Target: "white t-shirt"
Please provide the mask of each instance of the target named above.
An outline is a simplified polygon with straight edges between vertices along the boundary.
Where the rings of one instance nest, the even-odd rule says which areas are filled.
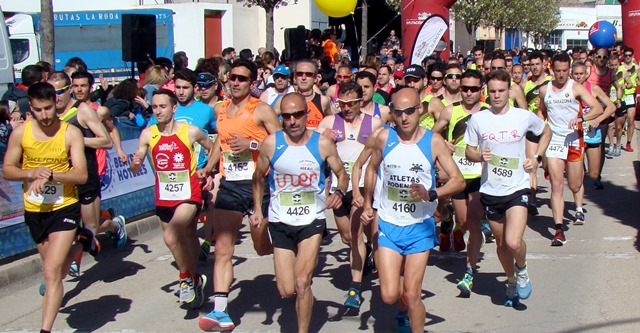
[[[496,196],[505,196],[529,187],[529,174],[524,171],[523,164],[526,158],[525,151],[525,136],[527,131],[531,131],[536,135],[541,135],[546,124],[533,113],[527,110],[511,107],[505,114],[497,115],[488,110],[482,110],[472,115],[467,125],[464,140],[471,147],[479,146],[480,151],[490,147],[492,154],[492,160],[483,164],[480,193]]]

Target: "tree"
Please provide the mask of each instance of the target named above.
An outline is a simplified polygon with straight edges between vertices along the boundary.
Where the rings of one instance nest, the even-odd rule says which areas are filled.
[[[54,65],[55,40],[54,37],[53,14],[53,7],[52,0],[41,0],[41,9],[40,24],[42,28],[42,34],[41,41],[42,45],[41,54],[42,60]]]
[[[490,2],[486,0],[458,0],[452,7],[451,15],[456,21],[460,21],[465,23],[467,31],[472,38],[475,38],[475,34],[477,29],[481,24],[487,14],[486,12]]]
[[[257,6],[262,8],[265,10],[266,20],[266,49],[271,52],[274,52],[274,10],[282,6],[286,6],[290,4],[297,4],[297,0],[239,0],[237,1],[247,7]]]
[[[552,32],[560,21],[560,0],[532,0],[530,3],[531,12],[536,14],[529,16],[524,16],[519,24],[519,30],[526,32],[528,37],[533,37],[541,47],[544,47],[544,37]]]

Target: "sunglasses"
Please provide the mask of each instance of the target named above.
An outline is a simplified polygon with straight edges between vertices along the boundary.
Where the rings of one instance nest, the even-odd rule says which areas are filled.
[[[312,78],[316,76],[316,73],[312,72],[295,72],[295,76],[298,77],[307,77]]]
[[[55,94],[58,95],[60,95],[67,91],[69,89],[69,85],[66,86],[59,89],[55,90]]]
[[[437,77],[431,76],[430,79],[434,81],[442,81],[443,79],[443,77]]]
[[[352,75],[350,74],[348,75],[337,75],[337,78],[343,80],[347,80],[352,78]]]
[[[507,67],[497,66],[493,66],[492,65],[491,70],[503,70]]]
[[[468,86],[462,85],[460,89],[461,91],[461,92],[465,93],[468,92],[475,93],[479,92],[482,88],[481,86]]]
[[[228,79],[232,82],[237,80],[238,81],[242,83],[247,82],[248,82],[251,80],[248,76],[233,74],[229,74]]]
[[[461,74],[446,74],[445,77],[447,79],[455,80],[460,78]]]
[[[633,53],[629,53],[631,54],[624,54],[625,57],[632,57],[633,55]]]
[[[214,81],[210,82],[197,82],[197,87],[201,89],[208,89],[213,86],[216,82],[217,81]]]
[[[290,113],[282,113],[280,114],[283,120],[288,120],[292,118],[299,119],[306,115],[308,111],[306,110],[301,110]]]
[[[599,54],[595,56],[596,58],[601,59],[607,59],[610,57],[607,55],[601,55]]]
[[[342,107],[346,107],[350,108],[354,106],[360,102],[361,100],[361,98],[357,99],[351,100],[345,100],[337,99],[338,104],[342,109]]]
[[[273,74],[273,79],[275,80],[280,78],[281,79],[287,79],[287,76],[282,74]]]
[[[411,107],[409,107],[402,109],[392,108],[393,112],[396,117],[398,117],[402,116],[403,113],[409,116],[410,115],[414,114],[417,110],[417,108],[421,105],[419,104],[416,105]]]

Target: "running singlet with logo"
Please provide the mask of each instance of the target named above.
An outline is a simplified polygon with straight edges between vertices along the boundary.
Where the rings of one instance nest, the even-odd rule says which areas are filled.
[[[196,171],[197,161],[194,150],[189,140],[188,131],[189,125],[178,121],[179,127],[174,135],[164,136],[159,132],[157,125],[150,126],[150,143],[152,160],[156,171],[156,178],[155,182],[156,192],[156,206],[167,207],[174,207],[185,202],[193,202],[199,204],[202,200],[200,183],[196,175]]]
[[[427,190],[435,190],[435,168],[432,157],[431,144],[433,132],[426,130],[422,138],[415,144],[405,144],[400,142],[396,131],[389,129],[387,141],[382,154],[382,161],[379,168],[379,177],[376,182],[383,182],[380,188],[378,215],[381,219],[389,223],[399,226],[406,226],[423,222],[433,216],[438,204],[437,200],[430,202],[412,198],[409,192],[410,185],[414,183],[423,185]]]
[[[314,93],[312,100],[307,100],[307,105],[309,112],[307,118],[307,122],[306,124],[308,129],[316,129],[317,127],[324,117],[321,101],[321,95]]]
[[[275,149],[274,154],[270,161],[270,169],[268,177],[271,198],[270,198],[268,218],[269,222],[279,222],[294,226],[302,226],[307,225],[317,219],[325,219],[325,177],[324,172],[325,164],[319,152],[319,143],[320,133],[313,131],[307,143],[303,146],[289,146],[286,142],[283,131],[275,131]]]
[[[524,87],[523,92],[525,96],[526,102],[527,102],[529,111],[537,113],[539,106],[539,88],[547,84],[553,79],[549,76],[547,76],[544,82],[538,85],[536,85],[533,81],[527,80]]]
[[[602,139],[601,137],[601,133],[600,129],[596,127],[597,128],[592,128],[584,132],[584,142],[587,144],[600,144]],[[582,114],[587,115],[590,111],[590,107],[583,101],[581,101]],[[586,81],[584,84],[585,87],[590,94],[592,93],[592,85],[590,82]],[[587,130],[588,126],[586,121],[583,125],[583,129]]]
[[[86,185],[90,185],[99,186],[100,182],[97,157],[96,154],[96,149],[89,147],[85,145],[84,151],[87,161],[87,165],[88,177]],[[61,120],[73,125],[77,127],[82,133],[84,138],[92,138],[96,136],[90,129],[82,127],[79,122],[77,118],[77,113],[79,105],[83,102],[77,101],[74,104],[63,116],[59,117]]]
[[[627,69],[624,64],[620,64],[619,69],[618,67],[617,73],[622,73],[627,70],[629,77],[629,79],[632,83],[632,87],[628,89],[623,89],[623,100],[626,105],[636,105],[635,96],[637,85],[638,74],[636,64],[633,62],[631,68]],[[621,84],[624,85],[624,83]]]
[[[454,161],[465,179],[475,179],[481,176],[482,167],[481,163],[471,162],[467,160],[465,152],[467,144],[463,139],[464,133],[461,133],[462,137],[458,138],[454,138],[453,135],[454,130],[459,122],[468,122],[470,118],[470,114],[465,111],[460,103],[455,103],[452,109],[451,117],[447,131],[447,140],[450,141],[454,140],[455,148],[453,155]],[[489,106],[485,103],[481,103],[481,110],[489,109]]]
[[[232,134],[254,141],[262,142],[267,135],[266,131],[258,126],[254,121],[254,112],[261,100],[252,97],[242,110],[237,111],[235,116],[231,117],[227,115],[227,110],[232,100],[227,100],[223,102],[217,118],[218,130],[218,138],[220,142],[221,153],[220,158],[220,172],[225,178],[228,181],[251,180],[255,167],[259,151],[246,150],[240,153],[234,153],[231,148],[228,142],[233,138]]]
[[[552,81],[547,84],[547,90],[544,99],[547,108],[548,122],[550,128],[552,132],[552,137],[547,150],[546,157],[557,157],[562,158],[562,156],[557,156],[552,152],[559,151],[563,154],[568,151],[565,147],[583,147],[583,140],[582,125],[580,122],[577,129],[570,128],[569,123],[574,119],[582,115],[581,104],[575,97],[572,90],[574,81],[570,78],[565,86],[565,88],[558,92],[553,91]]]
[[[435,97],[435,96],[434,96],[430,94],[426,95],[422,101],[424,110],[422,115],[420,116],[419,125],[429,130],[431,130],[435,124],[435,120],[433,116],[428,112],[428,104],[430,103],[431,99]]]
[[[527,110],[514,107],[510,107],[506,114],[497,115],[488,110],[483,110],[473,114],[468,122],[464,140],[472,147],[479,146],[479,150],[491,149],[492,156],[490,161],[483,163],[480,193],[496,196],[505,196],[530,187],[529,174],[524,171],[523,164],[526,157],[525,152],[525,138],[526,132],[531,131],[535,135],[541,135],[546,124],[533,113]]]
[[[336,114],[332,128],[336,133],[336,145],[339,156],[343,163],[346,172],[351,177],[353,166],[355,162],[364,148],[366,141],[372,132],[372,127],[373,117],[367,114],[362,114],[363,119],[360,125],[354,128],[346,126],[342,113]],[[332,180],[331,184],[338,184],[338,179],[332,172]],[[364,177],[360,178],[359,187],[364,186]],[[351,191],[353,187],[350,180],[347,191]],[[362,170],[366,170],[367,162],[362,166]]]
[[[24,124],[24,131],[21,144],[23,149],[22,162],[22,170],[31,170],[40,167],[50,168],[54,172],[67,172],[70,168],[70,160],[66,148],[65,134],[69,124],[65,122],[61,122],[60,128],[52,138],[46,141],[35,140],[31,126],[35,126],[32,120],[27,120]],[[24,180],[23,185],[25,211],[32,212],[52,212],[78,202],[78,195],[76,186],[72,185],[64,184],[54,181],[45,182],[43,193],[39,195],[28,193],[30,182]]]

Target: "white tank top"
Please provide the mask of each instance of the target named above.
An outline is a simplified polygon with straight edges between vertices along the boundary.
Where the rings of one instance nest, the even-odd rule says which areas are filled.
[[[268,177],[270,189],[270,201],[267,221],[275,223],[279,222],[294,226],[303,226],[308,225],[317,219],[325,219],[325,204],[326,198],[324,190],[325,186],[324,163],[319,152],[318,145],[320,134],[314,131],[305,146],[289,146],[286,142],[283,131],[276,131],[275,151],[270,163],[270,169]]]
[[[400,142],[396,131],[390,130],[382,156],[383,158],[379,170],[379,181],[383,182],[380,188],[378,215],[381,219],[389,223],[400,226],[406,226],[423,222],[428,218],[432,217],[437,207],[437,200],[430,202],[412,199],[409,193],[409,187],[411,183],[422,184],[428,190],[435,189],[435,170],[432,157],[431,146],[432,132],[427,130],[421,139],[415,144],[404,144]]]
[[[547,107],[548,119],[549,126],[552,131],[552,136],[550,145],[555,145],[572,146],[576,147],[581,146],[581,138],[582,136],[580,123],[578,129],[570,128],[569,125],[570,121],[582,115],[581,104],[575,97],[572,90],[574,81],[570,78],[564,89],[558,92],[553,91],[551,81],[547,85],[547,91],[545,95],[544,101]]]
[[[372,131],[372,116],[363,113],[361,122],[358,126],[354,127],[349,126],[339,113],[335,116],[333,129],[339,128],[336,141],[336,145],[338,154],[343,163],[346,172],[351,177],[353,166],[355,162],[364,148],[367,139],[370,135]],[[332,172],[332,187],[338,186],[338,181],[337,177]],[[361,175],[358,187],[364,187],[364,174]],[[347,191],[352,191],[352,184],[350,180]],[[361,170],[366,170],[368,161],[363,165]]]
[[[291,92],[294,92],[296,90],[291,86],[289,86],[284,93],[278,93],[275,88],[271,87],[267,88],[268,99],[266,103],[273,107],[277,101],[278,98],[287,94]]]

